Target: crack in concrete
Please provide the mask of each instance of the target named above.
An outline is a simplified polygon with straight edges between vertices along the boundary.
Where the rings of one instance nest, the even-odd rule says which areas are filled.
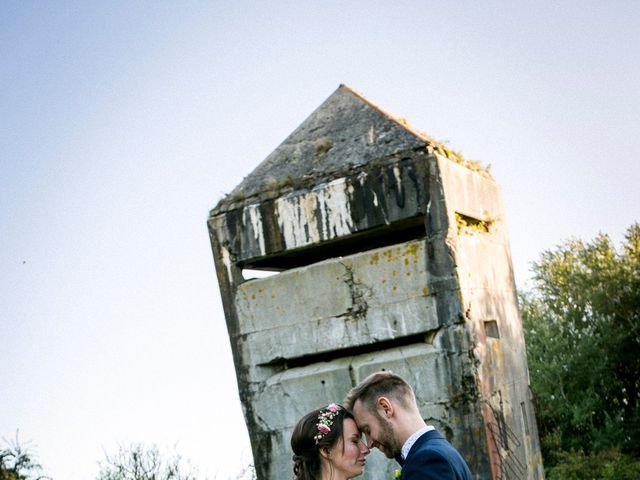
[[[356,320],[366,320],[366,315],[369,307],[367,301],[373,294],[373,289],[364,283],[357,281],[354,277],[354,270],[352,264],[345,262],[339,262],[345,269],[345,273],[343,277],[345,283],[348,287],[351,295],[352,306],[347,309],[347,315]],[[365,326],[367,329],[367,335],[369,335],[368,326],[365,321]]]

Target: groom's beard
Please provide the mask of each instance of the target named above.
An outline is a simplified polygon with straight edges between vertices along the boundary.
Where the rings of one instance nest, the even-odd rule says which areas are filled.
[[[393,427],[389,421],[379,415],[380,423],[380,435],[377,444],[377,448],[388,458],[393,459],[400,456],[402,446],[396,438],[394,432]]]

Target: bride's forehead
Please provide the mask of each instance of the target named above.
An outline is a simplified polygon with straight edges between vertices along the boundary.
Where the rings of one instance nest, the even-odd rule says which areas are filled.
[[[354,420],[351,418],[344,418],[343,429],[345,433],[345,434],[349,435],[352,433],[358,433],[358,429],[356,424]]]

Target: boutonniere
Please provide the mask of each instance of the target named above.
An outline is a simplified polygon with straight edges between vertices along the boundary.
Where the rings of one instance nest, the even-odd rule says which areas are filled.
[[[395,472],[394,476],[394,480],[399,480],[401,477],[401,469],[396,469]]]

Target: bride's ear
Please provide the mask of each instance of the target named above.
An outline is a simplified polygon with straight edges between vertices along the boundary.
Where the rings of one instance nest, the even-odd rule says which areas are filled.
[[[331,458],[331,453],[329,448],[327,447],[323,447],[319,449],[319,452],[321,456],[328,460]]]

